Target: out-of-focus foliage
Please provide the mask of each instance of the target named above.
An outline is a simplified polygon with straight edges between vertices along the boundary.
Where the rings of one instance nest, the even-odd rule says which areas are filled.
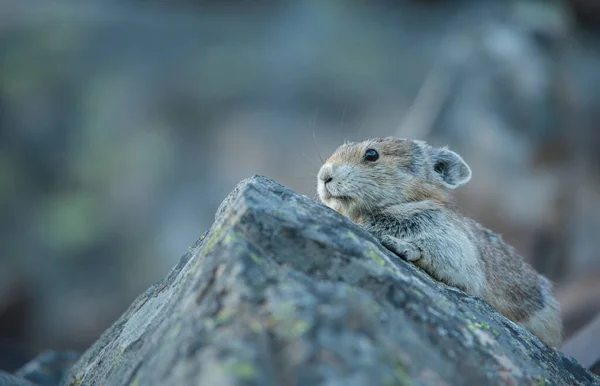
[[[571,2],[525,1],[302,1],[54,2],[14,0],[0,4],[0,243],[0,366],[11,367],[4,358],[29,355],[43,348],[83,348],[90,343],[151,283],[163,276],[185,250],[211,223],[217,204],[239,180],[255,173],[268,175],[300,192],[311,195],[320,159],[344,141],[390,135],[417,137],[458,150],[474,169],[473,181],[456,193],[464,212],[500,232],[541,271],[556,280],[568,330],[572,331],[600,309],[598,172],[600,59],[599,38],[576,22]]]

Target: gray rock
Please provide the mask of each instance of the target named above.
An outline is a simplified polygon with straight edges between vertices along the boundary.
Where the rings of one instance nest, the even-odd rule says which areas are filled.
[[[42,386],[54,386],[59,385],[65,373],[75,362],[78,358],[79,354],[72,352],[45,351],[40,354],[22,367],[14,374],[37,385]]]
[[[24,379],[6,372],[0,370],[0,386],[36,386],[36,385]]]
[[[266,178],[257,176],[241,182],[219,208],[214,225],[185,255],[165,279],[142,294],[125,313],[75,364],[63,381],[63,385],[312,385],[316,384],[339,385],[481,385],[485,384],[576,385],[600,384],[600,380],[572,359],[545,345],[529,333],[503,317],[484,301],[439,283],[414,266],[398,259],[358,226],[333,211]]]

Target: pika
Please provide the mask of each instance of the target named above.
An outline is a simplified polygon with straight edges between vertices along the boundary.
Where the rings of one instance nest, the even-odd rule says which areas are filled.
[[[551,282],[538,273],[509,245],[500,236],[460,213],[450,193],[454,189],[468,182],[472,174],[470,167],[458,154],[446,148],[433,147],[422,141],[389,137],[371,139],[357,143],[344,143],[328,158],[318,172],[318,196],[323,203],[354,221],[372,234],[389,250],[420,267],[437,280],[458,288],[469,294],[481,297],[506,317],[527,329],[548,345],[558,347],[562,340],[562,326],[558,302],[554,297]]]

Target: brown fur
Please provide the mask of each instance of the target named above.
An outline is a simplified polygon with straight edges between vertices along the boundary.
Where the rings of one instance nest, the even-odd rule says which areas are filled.
[[[438,280],[461,289],[470,294],[482,297],[507,317],[528,329],[548,344],[556,346],[561,342],[561,322],[557,302],[553,296],[550,281],[535,272],[501,237],[476,222],[461,215],[452,199],[449,191],[468,182],[471,176],[470,168],[459,155],[445,148],[434,148],[421,141],[405,140],[394,138],[376,139],[344,144],[328,159],[319,172],[319,196],[324,203],[358,223],[377,237],[389,249],[415,263]],[[374,161],[363,158],[368,148],[377,151],[380,157]]]

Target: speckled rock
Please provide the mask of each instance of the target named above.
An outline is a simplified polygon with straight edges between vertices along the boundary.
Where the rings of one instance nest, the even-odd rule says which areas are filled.
[[[185,255],[167,277],[138,298],[129,309],[77,362],[63,381],[64,385],[365,385],[481,385],[485,384],[570,385],[600,384],[600,380],[572,359],[545,345],[536,338],[499,314],[485,302],[435,281],[422,271],[385,250],[373,237],[339,214],[264,177],[255,176],[240,183],[219,208],[214,225]]]
[[[15,375],[35,384],[39,386],[55,386],[59,384],[64,376],[65,372],[73,365],[80,355],[75,352],[61,352],[49,350],[41,353],[18,370],[16,371]]]
[[[22,378],[12,374],[2,371],[0,371],[0,385],[3,386],[36,386],[36,384],[30,382]]]

